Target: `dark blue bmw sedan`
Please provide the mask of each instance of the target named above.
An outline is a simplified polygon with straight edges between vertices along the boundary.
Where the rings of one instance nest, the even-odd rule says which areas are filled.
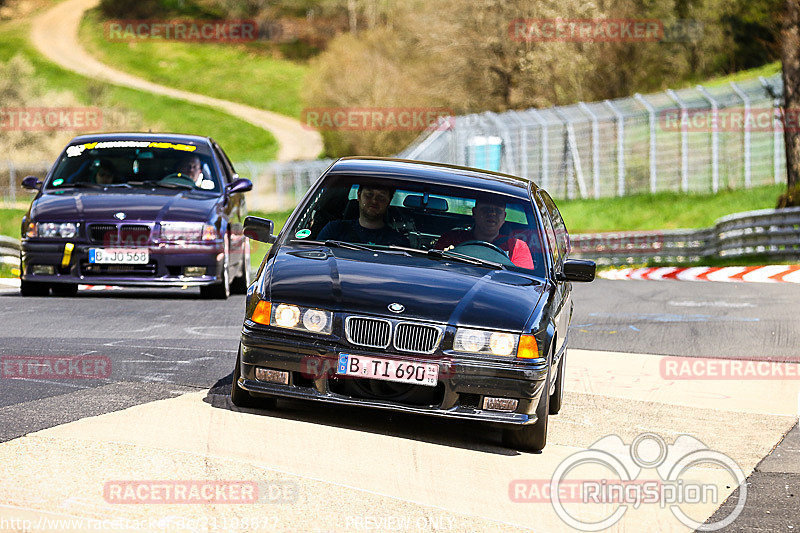
[[[501,428],[508,445],[528,450],[541,450],[546,444],[548,417],[558,413],[562,404],[572,304],[572,282],[593,280],[596,270],[593,262],[570,259],[569,237],[558,209],[548,194],[534,184],[513,176],[438,164],[386,159],[346,158],[335,162],[309,191],[277,237],[271,221],[248,216],[244,224],[247,236],[273,244],[250,288],[231,392],[233,405],[275,407],[277,398],[294,398],[482,422]]]
[[[249,282],[249,242],[243,235],[243,220],[246,215],[244,193],[253,187],[249,180],[239,178],[225,153],[212,138],[173,134],[119,133],[81,136],[70,141],[43,181],[31,176],[22,181],[24,187],[39,190],[22,222],[21,293],[26,296],[54,294],[75,295],[79,284],[135,286],[199,286],[202,295],[211,298],[226,298],[231,291],[245,293]]]

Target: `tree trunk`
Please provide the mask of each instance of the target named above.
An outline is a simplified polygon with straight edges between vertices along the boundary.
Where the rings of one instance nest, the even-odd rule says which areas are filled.
[[[787,185],[790,189],[800,184],[800,130],[798,126],[798,115],[800,111],[800,0],[785,0],[784,18],[781,33],[781,53],[783,66],[782,71],[784,90],[784,135],[787,169]]]

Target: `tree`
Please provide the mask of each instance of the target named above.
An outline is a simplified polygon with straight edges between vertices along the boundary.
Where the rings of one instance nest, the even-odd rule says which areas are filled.
[[[786,157],[787,177],[787,189],[792,190],[800,185],[800,131],[798,131],[798,113],[800,113],[800,0],[786,0],[781,32],[781,53],[783,66],[782,71],[784,90],[784,137]]]

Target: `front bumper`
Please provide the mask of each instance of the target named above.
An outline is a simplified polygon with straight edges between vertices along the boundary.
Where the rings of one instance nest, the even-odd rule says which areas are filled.
[[[272,396],[321,401],[334,404],[359,406],[482,422],[501,427],[530,425],[537,421],[535,412],[547,378],[547,363],[543,360],[533,360],[529,363],[502,363],[463,358],[451,355],[437,356],[422,356],[366,351],[341,345],[335,341],[326,344],[284,334],[251,329],[245,325],[242,336],[241,373],[238,386],[255,396]],[[356,397],[332,390],[339,380],[360,378],[336,376],[338,354],[343,353],[439,364],[439,393],[435,403],[428,405],[411,405],[394,401]],[[481,408],[484,396],[517,399],[519,404],[514,412],[495,411]],[[258,381],[255,376],[255,367],[259,367],[289,372],[289,385]]]
[[[149,252],[149,263],[145,265],[122,265],[112,268],[90,265],[88,261],[89,248],[103,248],[96,244],[57,242],[38,242],[27,240],[22,242],[21,251],[21,280],[51,283],[76,283],[100,285],[141,286],[200,286],[218,283],[221,279],[224,249],[222,241],[205,244],[178,245],[172,244],[156,244],[145,247]],[[185,276],[183,269],[187,266],[206,267],[206,273],[202,276]],[[53,266],[54,274],[33,274],[34,265]],[[70,251],[67,244],[73,244]],[[134,248],[129,246],[117,247]]]

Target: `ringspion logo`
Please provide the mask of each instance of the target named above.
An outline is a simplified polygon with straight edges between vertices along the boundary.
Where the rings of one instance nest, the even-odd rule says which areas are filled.
[[[557,466],[549,483],[539,480],[515,479],[509,485],[509,499],[518,503],[550,503],[561,520],[573,529],[580,531],[602,531],[616,525],[630,508],[636,509],[643,505],[654,505],[662,509],[668,508],[676,520],[692,530],[714,531],[727,526],[737,519],[743,509],[747,498],[746,476],[739,465],[727,455],[709,448],[701,441],[688,435],[679,435],[671,445],[660,436],[652,433],[641,433],[628,444],[616,435],[605,436],[586,449],[570,455]],[[728,497],[728,490],[738,488],[739,492],[728,513],[715,522],[706,523],[706,516],[692,516],[693,506],[699,503],[717,506]]]

